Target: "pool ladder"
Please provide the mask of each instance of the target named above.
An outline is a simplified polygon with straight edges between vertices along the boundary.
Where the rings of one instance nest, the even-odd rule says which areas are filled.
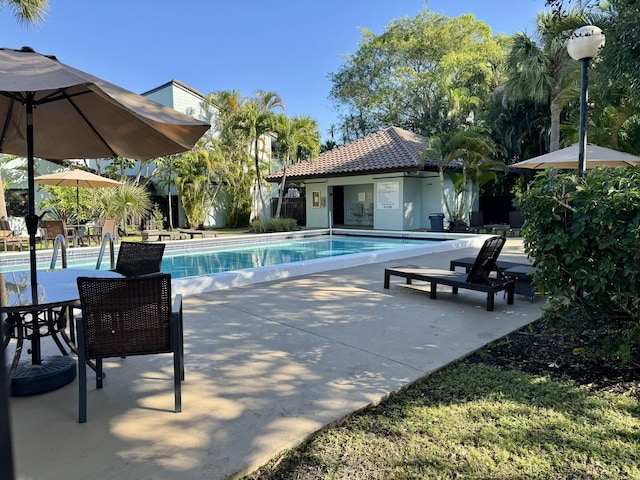
[[[55,269],[57,264],[58,254],[59,250],[61,252],[62,262],[62,268],[67,268],[67,245],[65,237],[60,233],[55,239],[53,249],[52,257],[50,265],[50,269]],[[114,241],[111,233],[108,232],[104,235],[96,265],[96,269],[100,269],[106,248],[109,245],[110,261],[110,267],[111,269],[115,268],[115,262]]]
[[[55,269],[57,264],[58,252],[61,248],[62,256],[62,268],[67,268],[67,264],[66,241],[64,235],[60,234],[55,237],[52,256],[50,267],[51,269]]]
[[[107,245],[109,246],[110,260],[110,268],[113,269],[115,268],[115,262],[114,241],[113,236],[110,232],[106,232],[104,236],[102,242],[96,265],[96,269],[99,270],[101,267],[102,262]]]

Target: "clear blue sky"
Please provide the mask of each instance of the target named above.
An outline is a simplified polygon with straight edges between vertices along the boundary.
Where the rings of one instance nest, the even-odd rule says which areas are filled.
[[[179,2],[160,0],[51,0],[46,20],[36,27],[27,27],[17,23],[7,10],[0,10],[0,47],[17,48],[27,45],[42,53],[56,55],[60,61],[138,93],[143,93],[175,78],[206,94],[217,90],[234,89],[250,97],[258,90],[275,91],[282,97],[289,115],[309,114],[319,122],[323,141],[328,138],[327,129],[337,118],[328,97],[331,85],[327,74],[337,71],[342,64],[341,55],[356,52],[361,37],[360,28],[366,28],[380,34],[392,19],[408,16],[413,17],[425,7],[453,18],[464,13],[471,13],[491,26],[494,33],[534,32],[535,14],[544,8],[544,0],[187,0]]]

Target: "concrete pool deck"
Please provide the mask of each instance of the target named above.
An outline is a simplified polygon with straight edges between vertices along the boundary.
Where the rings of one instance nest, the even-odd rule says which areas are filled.
[[[254,469],[282,450],[296,445],[311,433],[464,356],[539,318],[545,299],[530,300],[517,296],[512,306],[499,294],[493,313],[485,311],[485,294],[464,290],[455,298],[443,288],[437,301],[394,282],[389,290],[382,289],[384,267],[415,263],[448,269],[450,259],[476,255],[477,247],[310,274],[264,283],[184,297],[186,379],[183,385],[183,412],[173,413],[172,371],[171,356],[132,357],[104,362],[108,373],[103,390],[96,390],[93,372],[88,375],[88,424],[77,424],[78,380],[54,392],[10,400],[15,466],[18,479],[85,478],[162,479],[223,479]],[[508,240],[500,260],[525,261],[520,240]]]

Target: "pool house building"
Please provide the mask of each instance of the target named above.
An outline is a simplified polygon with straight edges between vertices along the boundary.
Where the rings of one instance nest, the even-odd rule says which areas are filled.
[[[285,172],[287,185],[304,186],[303,201],[307,228],[326,228],[330,226],[360,227],[387,230],[414,230],[431,228],[431,216],[444,214],[442,187],[437,162],[424,157],[423,153],[427,145],[424,137],[398,127],[391,127],[323,153],[313,162],[301,162],[288,167]],[[282,180],[282,170],[266,176],[267,181],[277,182]],[[452,190],[452,185],[445,179],[447,192]]]

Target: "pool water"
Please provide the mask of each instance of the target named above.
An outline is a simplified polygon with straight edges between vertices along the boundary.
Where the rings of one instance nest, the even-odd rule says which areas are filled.
[[[408,238],[341,236],[336,235],[294,238],[271,241],[261,241],[256,238],[257,242],[202,246],[192,246],[174,249],[167,246],[163,258],[161,270],[165,273],[170,273],[174,279],[215,274],[225,272],[274,266],[361,253],[380,251],[410,247],[431,245],[439,242],[435,240]],[[68,267],[95,269],[97,253],[95,255],[69,258]],[[0,270],[5,272],[28,269],[28,263],[1,266]],[[39,258],[39,268],[48,268],[51,259]],[[109,261],[106,255],[102,263],[102,269],[110,268]]]
[[[165,254],[162,264],[162,272],[171,273],[173,278],[180,278],[203,275],[235,270],[250,269],[339,256],[413,246],[428,245],[437,242],[426,240],[383,238],[334,237],[311,238],[264,243],[257,245],[241,245],[209,248],[205,251],[191,251],[187,254],[177,255]]]

